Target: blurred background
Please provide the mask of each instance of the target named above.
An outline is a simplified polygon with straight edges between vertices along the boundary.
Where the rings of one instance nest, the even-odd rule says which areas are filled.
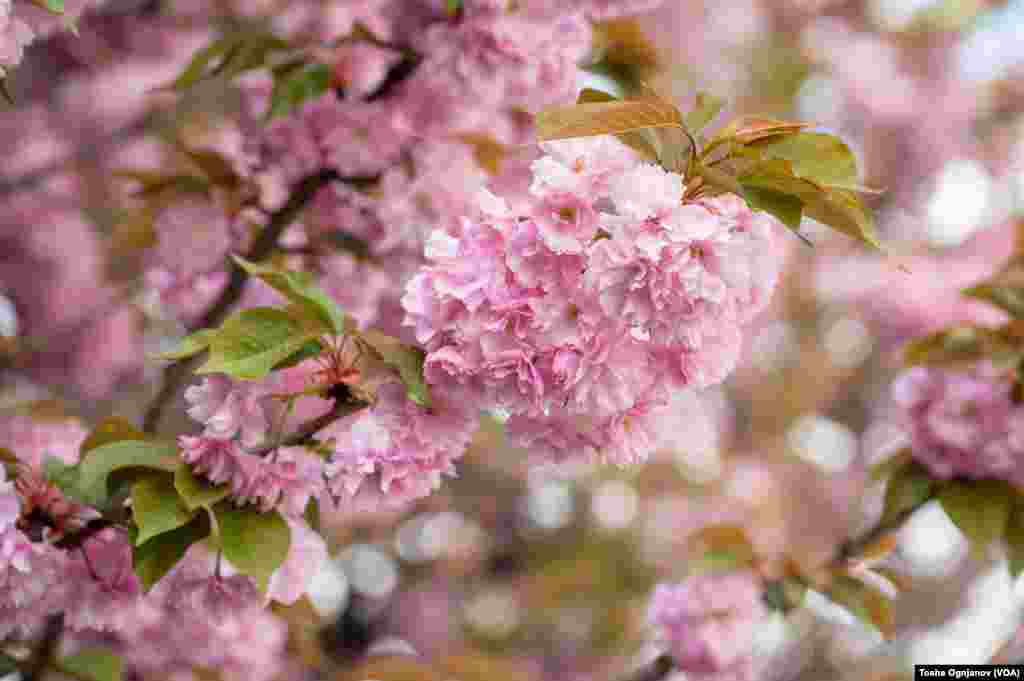
[[[507,450],[498,420],[489,420],[453,478],[435,495],[398,512],[325,516],[332,556],[299,605],[279,610],[292,626],[292,651],[304,663],[345,679],[618,679],[656,653],[643,619],[647,596],[655,583],[683,576],[702,527],[725,523],[744,527],[761,555],[793,561],[810,572],[829,560],[839,543],[877,520],[882,492],[866,468],[899,447],[903,435],[889,417],[889,383],[900,367],[899,349],[906,340],[957,321],[999,321],[999,313],[961,298],[958,290],[994,272],[1011,252],[1024,204],[1024,1],[946,0],[669,0],[639,20],[648,44],[620,25],[599,26],[581,86],[617,91],[622,62],[685,104],[701,88],[728,100],[727,114],[756,113],[811,121],[842,136],[861,160],[880,232],[892,255],[881,258],[805,219],[803,229],[813,248],[787,234],[785,272],[772,305],[748,332],[742,367],[720,388],[678,395],[661,453],[645,466],[527,470],[527,453]],[[210,38],[199,1],[180,1],[167,13],[157,3],[113,0],[83,17],[78,36],[60,34],[34,44],[9,85],[15,104],[0,111],[0,407],[30,404],[38,417],[92,421],[109,412],[138,420],[158,387],[161,366],[145,357],[165,347],[182,329],[161,310],[159,278],[137,254],[145,246],[114,170],[151,163],[170,129],[233,144],[217,123],[238,104],[220,89],[179,102],[160,90]],[[811,591],[805,608],[771,616],[757,636],[771,679],[906,679],[910,663],[1020,660],[1024,655],[1021,627],[1024,585],[1012,581],[1002,560],[973,561],[962,538],[937,505],[914,514],[890,566],[906,580],[896,602],[893,640]],[[161,427],[169,434],[191,427],[178,408]]]

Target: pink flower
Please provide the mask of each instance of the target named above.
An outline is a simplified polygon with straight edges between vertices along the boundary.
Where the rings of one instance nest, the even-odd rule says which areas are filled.
[[[340,45],[333,53],[334,75],[344,88],[347,99],[362,99],[374,91],[384,79],[388,72],[401,58],[401,54],[391,49],[383,48],[364,42]]]
[[[185,398],[189,405],[187,412],[197,422],[204,424],[204,435],[209,438],[232,439],[238,436],[244,446],[257,446],[266,439],[270,426],[270,420],[264,406],[268,392],[261,384],[249,383],[236,383],[222,374],[204,377],[202,383],[186,388]]]
[[[225,256],[232,244],[224,207],[204,198],[185,197],[160,212],[154,224],[157,240],[154,256],[159,264],[173,272],[185,275],[213,270],[223,265]]]
[[[85,542],[80,551],[70,554],[64,578],[70,582],[65,603],[65,625],[72,630],[109,631],[118,632],[130,623],[134,605],[141,592],[141,585],[133,569],[132,548],[126,531],[113,528],[107,528]]]
[[[6,527],[11,526],[16,522],[21,511],[21,505],[13,482],[6,479],[7,474],[5,470],[0,470],[0,531],[3,531]]]
[[[13,0],[0,0],[0,78],[4,75],[5,71],[19,64],[22,59],[24,50],[35,38],[35,33],[25,21],[14,14]]]
[[[728,574],[693,576],[676,585],[659,584],[652,595],[647,617],[668,646],[677,666],[690,677],[697,679],[755,679],[751,647],[756,624],[768,613],[762,601],[762,583],[752,572],[733,572]]]
[[[310,499],[319,495],[323,488],[323,466],[320,458],[300,447],[287,447],[276,449],[265,459],[245,452],[234,440],[205,437],[179,436],[183,459],[198,473],[215,483],[230,485],[233,499],[240,504],[256,504],[264,511],[279,508],[284,514],[301,515]]]
[[[464,453],[478,424],[478,405],[449,401],[436,390],[432,409],[425,409],[407,399],[403,385],[389,382],[379,389],[377,403],[368,409],[333,423],[318,434],[318,439],[331,447],[333,452],[326,467],[330,491],[340,504],[361,509],[399,505],[427,495],[439,486],[442,476],[455,474],[454,461]]]
[[[533,180],[531,191],[538,196],[554,193],[570,193],[592,200],[608,195],[610,184],[615,177],[636,165],[638,161],[634,152],[612,135],[599,137],[570,139],[544,143],[540,146],[547,154],[532,164]]]
[[[20,463],[36,471],[41,471],[47,459],[55,458],[66,464],[76,464],[79,458],[79,448],[88,434],[86,428],[76,419],[49,420],[21,414],[13,414],[0,419],[0,446],[13,452]]]
[[[22,637],[32,636],[39,631],[47,616],[62,609],[66,595],[65,558],[61,552],[47,544],[31,542],[26,536],[12,526],[0,530],[0,636],[6,637],[12,634]]]
[[[1012,401],[1010,382],[997,374],[991,367],[981,366],[971,372],[915,367],[900,375],[893,384],[893,396],[909,435],[914,458],[928,469],[934,476],[944,479],[960,476],[976,479],[1000,479],[1018,483],[1024,480],[1024,408]]]
[[[743,327],[767,302],[776,282],[780,259],[774,244],[775,221],[752,213],[740,199],[728,196],[682,205],[682,176],[623,158],[608,139],[594,138],[556,147],[571,164],[550,156],[534,164],[533,199],[522,215],[485,190],[478,195],[478,216],[465,222],[458,236],[435,231],[425,249],[430,264],[409,282],[403,302],[407,323],[428,351],[424,375],[438,388],[523,417],[524,437],[547,449],[575,442],[586,459],[597,449],[600,456],[620,463],[640,460],[656,447],[653,428],[632,426],[649,421],[649,409],[665,402],[671,390],[689,386],[706,387],[723,381],[737,363]],[[540,425],[552,422],[591,427],[591,433],[558,433]]]

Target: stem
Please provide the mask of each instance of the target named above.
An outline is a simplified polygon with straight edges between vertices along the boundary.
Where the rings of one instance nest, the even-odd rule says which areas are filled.
[[[918,510],[931,499],[926,500],[900,512],[885,522],[881,522],[873,529],[857,538],[844,543],[833,563],[839,565],[855,560],[862,552],[888,535],[901,529],[904,523]]]
[[[336,400],[334,407],[328,412],[303,424],[291,435],[285,438],[280,438],[278,442],[274,444],[248,449],[247,453],[260,457],[265,456],[279,447],[298,446],[310,443],[315,434],[338,419],[357,412],[369,406],[365,401],[351,400]]]
[[[246,255],[247,259],[257,261],[264,259],[274,250],[281,235],[319,190],[334,180],[344,180],[336,172],[326,170],[305,178],[296,186],[286,204],[270,216],[270,220]],[[158,429],[163,412],[167,405],[176,395],[192,374],[196,361],[193,357],[170,364],[165,368],[161,388],[145,413],[143,429],[148,433],[155,433]],[[190,326],[190,330],[213,327],[221,323],[242,295],[247,277],[243,269],[229,259],[228,263],[231,273],[230,280],[218,299],[199,320]]]

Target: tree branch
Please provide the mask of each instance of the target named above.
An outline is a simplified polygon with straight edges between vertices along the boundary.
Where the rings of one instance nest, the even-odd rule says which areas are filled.
[[[349,399],[347,400],[336,400],[332,409],[328,412],[303,424],[291,435],[272,445],[266,445],[246,450],[249,454],[263,457],[279,447],[298,446],[305,445],[311,442],[314,435],[338,419],[357,412],[367,407],[370,404],[361,400]]]
[[[305,178],[294,188],[286,204],[274,213],[246,255],[247,259],[258,261],[266,258],[274,250],[281,235],[318,191],[332,181],[343,179],[334,171],[325,170]],[[143,428],[146,433],[155,433],[158,429],[164,409],[176,395],[191,375],[196,363],[194,358],[171,363],[165,368],[161,388],[146,411]],[[229,282],[215,303],[191,326],[191,330],[211,327],[220,324],[241,297],[247,276],[244,270],[229,259],[228,266],[232,270]]]

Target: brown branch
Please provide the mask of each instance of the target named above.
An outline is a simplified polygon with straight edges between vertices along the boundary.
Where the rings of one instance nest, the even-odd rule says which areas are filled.
[[[349,399],[347,400],[336,400],[332,409],[326,413],[301,425],[295,432],[272,445],[266,445],[246,450],[249,454],[257,456],[265,456],[279,447],[298,446],[309,444],[312,440],[314,435],[325,428],[336,420],[357,412],[367,407],[369,403],[359,400]]]
[[[333,171],[323,171],[305,178],[295,186],[287,203],[271,215],[270,219],[246,255],[247,259],[258,261],[266,258],[274,250],[281,235],[318,191],[332,181],[343,179]],[[155,433],[158,429],[164,409],[177,394],[192,374],[197,360],[193,358],[172,363],[165,368],[161,388],[145,413],[143,429],[148,433]],[[228,263],[231,273],[228,284],[217,300],[200,319],[190,326],[192,330],[211,327],[220,324],[242,295],[247,276],[244,270],[230,259]]]

